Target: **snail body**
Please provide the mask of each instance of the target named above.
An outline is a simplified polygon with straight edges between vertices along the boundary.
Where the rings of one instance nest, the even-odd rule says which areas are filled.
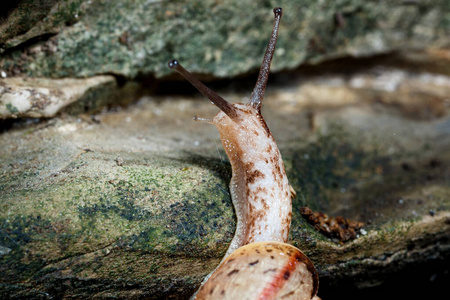
[[[213,119],[198,118],[194,119],[214,124],[218,128],[223,146],[232,165],[232,178],[230,184],[230,190],[237,217],[237,226],[235,235],[220,265],[203,284],[193,299],[277,299],[283,295],[283,299],[312,299],[317,292],[318,282],[317,272],[309,259],[299,249],[287,244],[292,214],[291,191],[281,155],[277,145],[268,127],[261,114],[261,107],[277,38],[282,12],[281,8],[274,8],[275,19],[271,37],[263,61],[257,82],[248,103],[244,104],[228,102],[207,87],[185,69],[175,60],[169,61],[169,67],[176,70],[217,106],[220,110]]]
[[[260,241],[270,241],[287,242],[291,219],[291,195],[288,181],[282,159],[276,143],[258,110],[247,104],[233,104],[237,115],[236,121],[231,119],[224,113],[220,112],[213,118],[212,123],[216,125],[220,133],[222,142],[232,167],[232,178],[230,184],[230,190],[237,217],[237,226],[235,235],[226,254],[230,254],[238,248],[247,244]]]

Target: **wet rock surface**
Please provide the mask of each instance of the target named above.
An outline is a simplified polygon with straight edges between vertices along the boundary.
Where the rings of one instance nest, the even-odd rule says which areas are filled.
[[[156,298],[160,297],[187,298],[196,288],[204,276],[218,264],[234,233],[235,219],[228,188],[231,171],[214,126],[191,121],[193,116],[211,117],[218,110],[197,93],[180,93],[184,84],[161,83],[159,90],[148,94],[135,103],[122,107],[116,106],[91,115],[61,115],[49,120],[28,119],[6,125],[0,137],[0,258],[1,296],[6,297],[71,297],[104,298],[117,297]],[[428,53],[414,53],[394,59],[390,56],[365,60],[342,60],[316,67],[308,67],[272,76],[263,106],[263,114],[281,150],[290,181],[298,196],[293,201],[293,217],[290,242],[304,251],[316,265],[321,279],[319,295],[329,298],[342,292],[341,286],[352,291],[394,281],[396,274],[418,273],[415,278],[442,278],[448,271],[450,224],[450,117],[450,77],[447,59]],[[355,240],[342,245],[318,232],[300,215],[303,206],[334,216],[342,216],[365,224]],[[232,102],[246,101],[253,86],[253,79],[242,78],[238,83],[222,82],[212,84],[224,98]]]

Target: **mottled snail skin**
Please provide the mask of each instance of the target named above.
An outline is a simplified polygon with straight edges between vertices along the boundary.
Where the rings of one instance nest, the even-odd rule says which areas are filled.
[[[220,266],[202,286],[199,291],[192,299],[270,299],[276,299],[282,295],[288,297],[282,299],[310,299],[316,294],[318,284],[317,273],[313,265],[306,256],[293,246],[287,244],[292,214],[291,191],[279,149],[261,114],[261,107],[277,38],[282,12],[281,8],[274,8],[275,19],[272,34],[263,61],[257,82],[248,103],[242,104],[228,102],[204,85],[175,60],[169,61],[169,67],[180,73],[219,108],[220,112],[213,119],[195,118],[216,125],[221,136],[222,143],[232,166],[232,178],[230,184],[230,190],[237,217],[237,226],[235,235]],[[247,272],[257,271],[261,275],[258,280],[252,281],[253,274]],[[228,289],[237,288],[242,287],[236,291]],[[256,259],[249,255],[254,254]]]
[[[230,184],[230,190],[237,217],[237,226],[235,235],[226,254],[226,256],[238,248],[247,244],[260,241],[272,241],[287,242],[291,219],[291,196],[289,184],[279,149],[259,111],[247,104],[233,104],[238,117],[236,121],[232,120],[225,113],[220,112],[213,118],[212,123],[216,125],[220,133],[222,142],[232,167],[232,178]]]
[[[230,103],[205,86],[186,70],[175,60],[169,61],[169,66],[179,72],[222,110],[212,119],[199,119],[216,125],[221,136],[222,143],[232,166],[232,178],[230,184],[230,190],[237,217],[237,229],[226,255],[231,253],[238,248],[250,243],[260,241],[272,241],[287,242],[291,219],[291,194],[289,184],[279,149],[261,114],[261,106],[278,32],[278,28],[282,13],[281,8],[275,8],[274,12],[275,16],[274,28],[265,55],[258,79],[249,102],[245,104],[234,104]]]
[[[258,242],[241,247],[226,258],[215,271],[205,284],[201,287],[197,294],[197,299],[290,299],[307,300],[311,299],[316,295],[318,287],[318,275],[311,261],[297,248],[289,244],[274,242]]]

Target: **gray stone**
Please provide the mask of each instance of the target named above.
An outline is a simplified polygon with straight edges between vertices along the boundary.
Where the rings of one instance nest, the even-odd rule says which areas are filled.
[[[0,79],[0,118],[16,118],[21,117],[46,118],[55,116],[61,109],[65,108],[71,104],[78,101],[78,105],[86,105],[90,102],[97,102],[97,103],[92,109],[101,107],[106,104],[105,98],[111,97],[112,92],[117,93],[118,89],[115,78],[111,76],[97,76],[85,79],[74,79],[70,78],[64,79],[26,78],[17,77]],[[87,98],[93,98],[93,94],[97,98],[93,101]],[[103,102],[99,106],[98,102]]]
[[[256,71],[259,67],[271,30],[273,19],[272,4],[263,5],[257,2],[226,1],[222,2],[212,1],[107,1],[103,0],[81,1],[42,1],[39,6],[32,1],[21,1],[0,24],[0,43],[3,53],[0,63],[0,69],[8,76],[26,75],[34,77],[89,77],[97,75],[114,74],[133,78],[139,75],[161,77],[170,74],[165,63],[172,58],[177,58],[194,72],[217,77],[229,77]],[[294,1],[283,0],[276,3],[285,9],[272,71],[291,69],[305,63],[315,63],[334,58],[350,56],[359,57],[412,49],[417,50],[449,46],[450,4],[447,0],[393,1]]]

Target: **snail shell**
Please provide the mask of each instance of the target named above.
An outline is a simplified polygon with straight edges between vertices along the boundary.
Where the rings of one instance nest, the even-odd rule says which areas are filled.
[[[297,248],[288,244],[276,242],[255,242],[239,248],[225,259],[206,282],[202,286],[196,295],[196,299],[292,299],[307,300],[311,299],[316,295],[318,288],[318,274],[312,262]]]

